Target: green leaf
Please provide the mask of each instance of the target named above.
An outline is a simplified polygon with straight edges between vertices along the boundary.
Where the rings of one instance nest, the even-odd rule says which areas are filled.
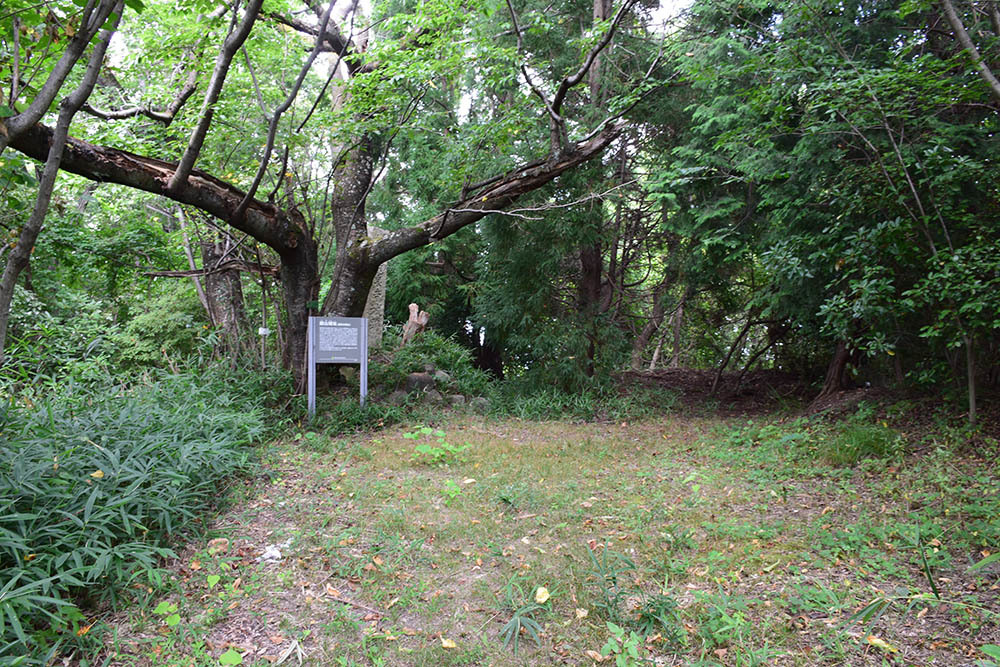
[[[209,589],[214,588],[219,582],[221,578],[219,575],[213,575],[208,575],[206,579],[207,584]]]
[[[230,647],[226,652],[221,655],[218,662],[223,665],[238,665],[243,663],[242,655]]]
[[[980,569],[990,564],[995,562],[1000,561],[1000,552],[991,555],[976,563],[969,568],[970,572],[979,569]]]
[[[988,644],[980,647],[980,651],[992,658],[1000,660],[1000,646]]]
[[[171,603],[167,601],[162,601],[154,608],[153,613],[159,615],[166,615],[174,612],[177,608],[176,604]]]
[[[168,627],[174,627],[180,623],[181,618],[179,614],[174,613],[164,619],[164,621]]]

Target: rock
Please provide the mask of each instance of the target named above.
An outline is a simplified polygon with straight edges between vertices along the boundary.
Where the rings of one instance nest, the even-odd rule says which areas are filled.
[[[423,396],[423,400],[427,403],[434,404],[439,404],[444,402],[445,400],[444,396],[441,393],[434,389],[429,389],[424,392]]]
[[[491,405],[489,400],[483,397],[474,397],[469,401],[469,405],[476,413],[485,414],[490,410]]]
[[[444,385],[450,384],[452,381],[451,375],[446,372],[441,370],[438,370],[433,373],[432,377],[434,378],[435,382]]]
[[[435,385],[435,379],[428,373],[412,373],[407,376],[404,388],[409,393],[434,389]]]
[[[466,405],[466,399],[464,395],[458,394],[453,394],[446,397],[449,404],[455,407],[460,407]]]
[[[433,364],[428,363],[424,365],[424,372],[429,374],[433,374],[435,370],[435,368]]]
[[[392,392],[387,398],[387,402],[392,405],[399,406],[403,405],[406,401],[409,394],[404,390],[400,389]]]

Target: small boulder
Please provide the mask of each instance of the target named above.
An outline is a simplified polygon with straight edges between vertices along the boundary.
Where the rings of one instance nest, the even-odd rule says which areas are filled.
[[[474,397],[469,401],[469,405],[476,413],[485,414],[490,410],[491,405],[489,400],[483,397]]]
[[[404,404],[407,400],[408,394],[405,390],[395,390],[388,396],[387,401],[390,404],[396,406],[400,406]]]
[[[435,379],[428,373],[423,373],[418,372],[411,373],[407,376],[404,387],[407,393],[411,393],[421,391],[432,390],[435,386]]]
[[[444,396],[441,393],[434,389],[430,389],[425,391],[423,395],[423,399],[426,403],[433,404],[442,404],[445,400]]]
[[[433,377],[436,383],[443,385],[447,385],[452,382],[452,378],[450,374],[442,370],[438,370],[433,373]]]
[[[449,404],[454,407],[460,407],[465,406],[466,402],[465,396],[461,394],[453,394],[446,397]]]

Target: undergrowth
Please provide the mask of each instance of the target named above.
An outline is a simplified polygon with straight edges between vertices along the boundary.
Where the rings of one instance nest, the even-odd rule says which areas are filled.
[[[161,561],[170,554],[169,541],[198,529],[206,511],[218,502],[228,478],[254,470],[256,456],[252,444],[272,434],[283,423],[265,412],[264,402],[273,383],[260,376],[239,376],[216,369],[205,373],[166,374],[156,371],[132,386],[112,385],[67,386],[38,403],[12,401],[0,418],[0,665],[43,665],[68,644],[85,642],[92,621],[84,612],[105,605],[117,605],[130,590],[150,590],[161,584]]]

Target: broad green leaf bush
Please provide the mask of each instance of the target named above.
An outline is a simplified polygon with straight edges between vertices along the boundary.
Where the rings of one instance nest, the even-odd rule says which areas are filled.
[[[156,372],[148,381],[128,388],[107,383],[104,387],[68,385],[38,405],[12,404],[0,414],[0,618],[0,664],[46,664],[48,654],[67,642],[77,641],[76,630],[85,623],[77,603],[117,603],[128,588],[160,585],[160,562],[168,554],[170,539],[197,529],[205,512],[218,502],[227,479],[251,471],[255,465],[254,443],[267,435],[265,401],[273,396],[266,387],[274,384],[268,378],[214,371],[173,375]]]
[[[62,307],[72,315],[61,317],[49,311],[34,293],[17,286],[12,303],[10,329],[3,363],[0,367],[0,397],[16,393],[47,393],[57,382],[98,383],[106,381],[108,369],[112,366],[113,348],[109,341],[118,333],[118,327],[104,311],[101,303],[78,292],[67,290],[61,295]]]
[[[170,287],[149,301],[144,307],[144,311],[131,319],[113,339],[117,352],[118,359],[123,368],[150,366],[165,366],[171,360],[194,353],[198,349],[199,339],[210,330],[204,322],[204,314],[187,283],[172,283]]]

